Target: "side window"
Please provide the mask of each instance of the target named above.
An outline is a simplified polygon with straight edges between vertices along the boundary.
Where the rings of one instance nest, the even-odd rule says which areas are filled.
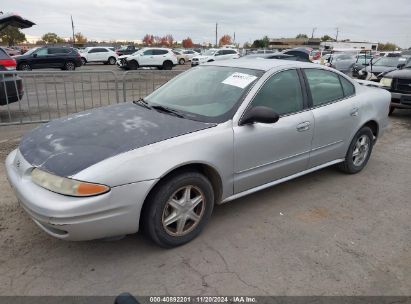
[[[218,56],[223,55],[223,51],[217,51],[215,54],[215,56]]]
[[[303,97],[299,77],[296,70],[288,70],[286,71],[280,72],[274,75],[269,79],[266,82],[252,101],[252,106],[263,106],[270,107],[275,112],[279,114],[285,114],[299,111],[303,109]]]
[[[98,49],[93,49],[89,50],[88,54],[89,53],[96,53]]]
[[[46,48],[42,48],[36,51],[37,56],[44,56],[48,55],[48,49]]]
[[[153,50],[153,54],[156,55],[164,55],[168,53],[168,52],[167,50],[163,50],[155,49],[157,50]]]
[[[324,104],[343,98],[344,94],[339,80],[339,76],[332,72],[324,70],[316,69],[305,69],[305,72],[308,82],[311,93],[313,104],[313,106],[316,106]]]
[[[62,54],[67,53],[64,48],[49,48],[49,49],[48,53],[51,54]]]
[[[108,50],[104,48],[98,48],[97,47],[96,52],[108,52]]]
[[[145,56],[149,55],[153,55],[153,50],[149,49],[151,50],[147,50],[143,52],[144,57]]]
[[[354,95],[355,94],[355,90],[354,85],[345,78],[339,75],[340,79],[343,89],[344,95],[345,97]]]

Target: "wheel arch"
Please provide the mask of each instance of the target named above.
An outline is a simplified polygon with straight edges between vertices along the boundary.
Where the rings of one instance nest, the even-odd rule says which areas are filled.
[[[203,174],[210,182],[213,188],[214,192],[214,203],[216,204],[221,200],[223,192],[223,185],[221,176],[217,169],[210,165],[203,162],[195,162],[191,163],[183,164],[177,167],[175,167],[166,172],[159,178],[157,182],[153,184],[151,188],[148,192],[144,200],[141,210],[140,217],[143,215],[145,210],[147,206],[147,202],[150,196],[156,189],[162,181],[174,175],[180,174],[186,172],[198,172]],[[139,222],[142,223],[141,217]]]
[[[371,130],[376,140],[378,138],[379,132],[379,125],[376,120],[370,120],[368,121],[362,125],[360,129],[364,127],[369,127]]]

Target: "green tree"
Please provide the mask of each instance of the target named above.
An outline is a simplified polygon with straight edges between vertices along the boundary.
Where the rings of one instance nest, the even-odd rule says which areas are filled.
[[[51,32],[44,34],[41,38],[43,41],[49,44],[53,44],[60,43],[64,42],[64,39],[63,39],[56,34]]]
[[[330,36],[326,34],[327,35],[322,36],[321,39],[323,41],[327,41],[332,40],[334,39]]]
[[[385,43],[378,43],[378,50],[381,51],[394,51],[400,49],[399,46],[398,46],[394,43],[387,42]]]
[[[9,46],[12,46],[22,42],[26,41],[26,39],[25,34],[21,32],[18,28],[9,26],[7,26],[7,27],[0,31],[0,39]]]
[[[308,36],[305,34],[301,34],[301,33],[296,36],[297,40],[299,38],[306,38],[307,40]]]
[[[75,39],[75,43],[78,44],[83,44],[87,43],[87,38],[80,32],[78,32],[74,35]]]

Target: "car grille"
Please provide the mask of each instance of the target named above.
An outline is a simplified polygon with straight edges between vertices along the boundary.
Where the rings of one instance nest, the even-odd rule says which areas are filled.
[[[411,93],[411,79],[395,79],[395,87],[397,91],[402,92]]]

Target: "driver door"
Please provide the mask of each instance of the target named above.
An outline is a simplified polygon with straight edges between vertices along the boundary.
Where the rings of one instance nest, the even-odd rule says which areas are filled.
[[[257,123],[250,125],[234,126],[234,193],[239,193],[303,171],[308,168],[314,124],[313,114],[306,106],[306,96],[303,92],[301,76],[295,68],[276,73],[270,77],[255,95],[249,107],[262,106],[270,107],[281,116],[277,123],[269,124]]]
[[[145,51],[141,54],[141,55],[138,60],[140,66],[146,66],[151,64],[155,64],[154,61],[154,50],[150,49]]]

